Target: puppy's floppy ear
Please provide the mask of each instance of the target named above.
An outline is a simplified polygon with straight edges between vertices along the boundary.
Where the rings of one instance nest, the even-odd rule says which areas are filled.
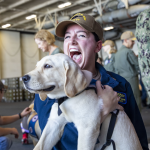
[[[46,101],[45,100],[47,97],[48,96],[44,93],[40,93],[39,96],[42,101]]]
[[[72,97],[76,95],[78,93],[84,90],[89,84],[92,79],[92,73],[88,71],[81,71],[81,70],[77,64],[76,64],[72,61],[67,61],[65,60],[63,64],[65,69],[65,83],[64,88],[65,92],[68,97]]]

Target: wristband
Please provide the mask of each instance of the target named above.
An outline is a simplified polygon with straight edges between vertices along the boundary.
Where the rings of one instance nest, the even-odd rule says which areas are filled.
[[[18,114],[20,119],[22,118],[21,113]]]

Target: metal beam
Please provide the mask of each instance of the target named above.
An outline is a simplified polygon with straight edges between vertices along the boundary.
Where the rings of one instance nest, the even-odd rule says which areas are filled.
[[[8,7],[0,9],[0,13],[2,13],[6,12],[6,11],[21,5],[30,1],[32,0],[21,0],[17,2],[12,4],[13,5],[9,5]]]
[[[8,21],[16,18],[26,14],[30,12],[33,12],[34,11],[42,8],[55,3],[61,0],[56,0],[54,1],[48,1],[37,5],[29,9],[27,9],[27,10],[23,12],[17,13],[16,14],[1,20],[0,19],[0,23],[8,22]]]
[[[58,12],[72,7],[85,2],[89,1],[91,0],[79,0],[75,2],[71,5],[67,7],[61,8],[62,9],[58,8],[52,9],[42,15],[39,16],[39,18],[45,16],[48,12],[50,14]],[[21,21],[11,26],[14,27],[15,27],[19,25],[27,23],[31,21],[34,21],[32,20],[25,20]],[[35,26],[34,24],[33,26]],[[55,1],[56,3],[56,0]],[[27,9],[27,11],[28,11],[28,10]]]
[[[95,8],[95,4],[92,5],[79,9],[69,12],[70,15],[73,15],[79,12],[83,12],[93,8],[94,6]]]
[[[0,26],[0,30],[13,31],[28,32],[31,33],[35,33],[39,30],[28,30],[22,29],[10,28],[1,28]]]
[[[86,11],[93,8],[94,7],[96,7],[94,3],[93,5],[87,6],[83,8],[75,10],[76,11],[71,11],[70,10],[69,15],[73,15],[77,13]],[[83,1],[79,0],[79,2],[77,1],[78,4],[82,4],[84,2],[91,1],[89,0],[81,0]],[[101,2],[101,4],[105,4],[108,0],[105,0]],[[74,5],[69,6],[71,7]],[[76,3],[76,5],[77,5],[77,4]],[[68,8],[68,7],[67,6],[67,8]],[[93,14],[93,13],[92,12],[92,14]]]
[[[93,8],[94,6],[95,8],[95,4],[88,6],[83,8],[72,11],[69,12],[69,15],[73,15],[79,12],[83,12]],[[30,25],[24,28],[27,29],[33,28],[36,26],[34,25]],[[93,12],[89,13],[89,15],[94,16],[95,14],[96,13],[91,13]],[[105,2],[109,0],[105,0],[105,1],[100,2],[103,4],[107,3]],[[81,2],[82,4],[83,2],[83,1]],[[43,17],[42,15],[41,17]],[[86,1],[84,1],[84,2],[85,2]],[[25,23],[25,22],[24,21],[24,23]],[[13,27],[14,27],[14,26],[13,25]]]

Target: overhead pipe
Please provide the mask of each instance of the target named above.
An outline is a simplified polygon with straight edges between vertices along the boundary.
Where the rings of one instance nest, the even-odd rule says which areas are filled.
[[[118,36],[119,32],[118,34],[118,31],[107,31],[105,32],[104,33],[104,40],[112,39],[114,37]]]
[[[46,21],[43,26],[42,28],[45,29],[49,29],[54,27],[54,23],[53,25],[52,21]],[[69,20],[71,18],[68,16],[62,16],[57,18],[57,22],[60,22],[65,20]],[[55,18],[54,21],[55,23]]]
[[[126,7],[125,6],[125,3],[124,2],[126,1],[122,0],[115,0],[119,3],[117,4],[119,9],[122,8]],[[131,5],[133,5],[141,1],[142,0],[128,0],[128,4]],[[108,8],[111,7],[115,7],[117,5],[113,2],[115,1],[109,1],[106,5],[108,5]],[[111,3],[111,5],[109,7],[109,3]],[[106,6],[106,7],[107,7],[107,6]]]
[[[128,4],[131,5],[133,5],[141,1],[142,0],[128,0]]]
[[[122,24],[132,22],[136,22],[137,17],[134,17],[134,18],[123,20],[111,23],[112,24],[117,24],[115,25],[119,24],[117,25]]]
[[[145,9],[149,9],[150,7],[150,5],[133,5],[135,6],[130,6],[129,9],[122,9],[107,13],[106,12],[103,16],[99,16],[95,18],[95,20],[102,24],[103,22],[103,24],[107,23],[111,23],[113,22],[122,20],[135,17],[139,15],[140,13],[141,12],[145,10]]]
[[[143,4],[145,4],[150,3],[150,0],[144,0],[140,3]]]

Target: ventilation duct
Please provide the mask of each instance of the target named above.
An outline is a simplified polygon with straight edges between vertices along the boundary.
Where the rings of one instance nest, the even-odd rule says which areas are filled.
[[[125,8],[125,5],[124,1],[126,0],[114,0],[110,1],[106,4],[105,9],[106,12],[107,10],[110,11],[118,9]],[[133,5],[140,2],[142,0],[128,0],[128,4],[131,5]]]
[[[46,21],[42,27],[44,29],[49,29],[54,27],[54,23],[51,21]],[[71,18],[68,16],[62,16],[57,18],[57,23],[65,20],[69,20]],[[55,18],[53,21],[55,22]]]
[[[104,36],[103,37],[104,41],[107,40],[113,40],[120,39],[121,34],[122,34],[121,30],[118,30],[114,29],[116,30],[112,30],[110,31],[104,32]]]
[[[150,7],[150,5],[133,5],[135,6],[130,6],[129,9],[122,9],[107,13],[106,12],[103,16],[99,16],[95,18],[96,20],[97,21],[102,24],[103,22],[103,24],[107,23],[111,23],[113,22],[122,20],[138,16],[140,12],[144,11],[145,9],[149,9]]]
[[[108,32],[104,32],[104,38],[103,36],[104,40],[106,40],[111,39],[118,36],[119,33],[116,31],[106,31]]]
[[[141,1],[142,0],[128,0],[128,4],[131,5],[133,5]],[[123,0],[119,0],[121,1]]]

